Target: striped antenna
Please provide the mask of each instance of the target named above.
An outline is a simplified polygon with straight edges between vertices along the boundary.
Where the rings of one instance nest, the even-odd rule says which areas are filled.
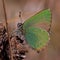
[[[21,23],[23,23],[22,18],[21,14],[22,15],[20,10],[19,15],[19,16]]]

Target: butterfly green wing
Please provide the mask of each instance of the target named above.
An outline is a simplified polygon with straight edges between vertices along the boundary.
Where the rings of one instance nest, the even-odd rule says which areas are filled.
[[[49,9],[45,9],[47,10],[44,10],[40,12],[39,12],[30,18],[25,21],[23,25],[23,28],[25,33],[25,37],[28,44],[33,48],[37,50],[39,50],[45,46],[49,40],[49,36],[48,32],[41,28],[38,28],[37,26],[37,29],[35,25],[41,23],[41,22],[45,22],[49,24],[51,23],[51,13]]]
[[[44,10],[40,12],[39,12],[25,21],[23,25],[23,28],[26,29],[27,29],[27,28],[39,23],[43,22],[47,22],[49,25],[51,21],[51,14],[50,9],[45,9],[47,10]]]
[[[30,46],[36,50],[39,50],[45,46],[49,40],[49,36],[48,32],[43,29],[34,27],[30,27],[26,30],[25,37],[27,42]]]

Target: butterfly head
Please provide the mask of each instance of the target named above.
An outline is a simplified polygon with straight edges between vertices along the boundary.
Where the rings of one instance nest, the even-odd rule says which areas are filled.
[[[17,27],[20,31],[23,27],[23,24],[22,23],[18,23],[17,26]]]

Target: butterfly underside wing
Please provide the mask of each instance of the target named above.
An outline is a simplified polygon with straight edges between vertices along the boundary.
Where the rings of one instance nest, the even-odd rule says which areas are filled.
[[[39,12],[25,21],[23,25],[23,28],[25,32],[25,37],[27,42],[30,46],[36,50],[39,50],[45,46],[49,40],[50,36],[49,38],[49,33],[47,31],[49,30],[51,23],[51,13],[50,9],[45,9],[47,10],[44,10],[40,12]],[[46,30],[46,28],[47,28],[47,29]]]

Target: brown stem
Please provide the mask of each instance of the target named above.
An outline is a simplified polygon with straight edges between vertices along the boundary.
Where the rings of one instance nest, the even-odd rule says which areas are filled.
[[[6,28],[7,30],[8,38],[10,50],[10,54],[11,60],[13,60],[13,57],[12,52],[10,39],[8,26],[7,17],[5,6],[4,0],[2,0],[4,13],[5,17]]]

